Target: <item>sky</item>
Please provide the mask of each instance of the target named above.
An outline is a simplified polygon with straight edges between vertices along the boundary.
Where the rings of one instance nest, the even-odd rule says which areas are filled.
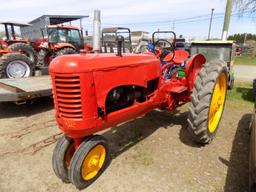
[[[50,14],[87,15],[90,17],[83,20],[83,26],[91,35],[92,29],[93,11],[96,9],[101,10],[101,15],[102,27],[122,26],[131,28],[132,31],[137,30],[142,30],[152,32],[158,30],[174,30],[178,35],[182,35],[186,37],[193,37],[199,39],[207,38],[209,26],[209,20],[208,16],[203,20],[198,20],[196,19],[190,22],[173,21],[181,19],[195,17],[203,15],[210,15],[212,7],[214,10],[214,14],[211,33],[211,38],[220,38],[222,31],[224,17],[218,14],[225,12],[226,0],[157,0],[149,0],[145,1],[133,0],[120,1],[114,0],[21,0],[0,0],[0,20],[7,20],[23,22],[28,22],[44,14]],[[242,17],[235,15],[231,19],[229,34],[240,33],[256,33],[256,19],[253,19],[250,14],[247,14]],[[233,7],[233,13],[237,12]]]

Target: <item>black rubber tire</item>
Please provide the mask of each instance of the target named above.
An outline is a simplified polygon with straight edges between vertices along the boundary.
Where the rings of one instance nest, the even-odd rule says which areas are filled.
[[[73,147],[73,140],[65,136],[64,136],[60,139],[59,139],[57,143],[53,152],[52,159],[52,166],[55,173],[57,177],[58,177],[65,183],[70,183],[69,177],[68,174],[68,169],[65,158],[67,150],[71,147]],[[74,148],[71,150],[75,150]]]
[[[109,165],[111,161],[111,157],[110,150],[107,140],[102,136],[96,135],[92,137],[91,137],[86,140],[82,142],[76,151],[72,159],[71,164],[69,171],[69,177],[71,182],[79,189],[83,189],[87,187],[95,181],[106,169]],[[103,145],[106,151],[106,155],[104,163],[102,167],[99,171],[97,175],[93,178],[89,180],[85,180],[82,178],[81,169],[82,171],[82,166],[84,159],[87,155],[95,146],[100,145],[98,144]]]
[[[49,66],[49,63],[47,63],[46,58],[49,54],[49,58],[51,56],[51,52],[49,50],[45,49],[41,49],[38,53],[38,61],[37,66],[41,67],[45,67]]]
[[[255,104],[256,102],[256,79],[254,79],[253,82],[253,97]]]
[[[0,78],[9,78],[6,71],[7,68],[10,63],[16,60],[19,60],[24,62],[28,65],[30,69],[30,73],[29,73],[28,77],[33,75],[34,73],[34,66],[30,59],[24,55],[23,55],[19,53],[8,53],[3,55],[0,60]]]
[[[213,133],[210,133],[208,127],[208,117],[210,105],[216,82],[216,81],[220,74],[224,72],[226,76],[227,81],[227,69],[226,64],[222,61],[218,60],[214,60],[204,65],[197,76],[193,90],[192,95],[192,100],[189,106],[188,125],[188,129],[194,139],[196,143],[205,144],[210,143],[215,136],[218,128],[218,125]],[[224,100],[224,108],[225,104],[226,97]]]
[[[59,50],[58,50],[56,54],[58,56],[71,54],[75,54],[78,52],[72,48],[64,48]]]
[[[36,64],[37,62],[37,55],[35,51],[32,46],[28,45],[30,44],[22,43],[15,43],[13,44],[8,47],[10,50],[19,52],[20,51],[26,55],[31,61],[32,63]]]
[[[234,79],[230,80],[230,81],[228,85],[228,89],[231,90],[235,87],[234,86],[235,80]]]

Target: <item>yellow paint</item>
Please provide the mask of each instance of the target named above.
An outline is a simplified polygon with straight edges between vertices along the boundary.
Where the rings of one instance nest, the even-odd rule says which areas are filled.
[[[219,122],[221,118],[224,107],[225,100],[226,96],[227,83],[227,79],[225,73],[221,73],[218,78],[214,88],[214,90],[211,101],[208,118],[208,129],[210,133],[214,133],[215,132]]]
[[[83,162],[82,167],[82,178],[85,180],[89,180],[94,178],[98,173],[102,167],[105,161],[106,155],[106,150],[104,146],[102,145],[97,145],[88,153]]]

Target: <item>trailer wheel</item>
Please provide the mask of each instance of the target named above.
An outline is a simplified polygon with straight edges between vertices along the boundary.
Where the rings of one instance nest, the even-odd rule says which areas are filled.
[[[103,173],[110,163],[111,159],[110,150],[107,141],[104,137],[98,135],[90,138],[89,139],[82,142],[76,151],[72,159],[71,164],[69,171],[69,177],[71,182],[79,189],[83,189],[90,185],[92,183]]]
[[[188,126],[188,130],[192,135],[196,142],[203,144],[210,143],[216,134],[222,115],[225,104],[227,89],[227,68],[225,63],[219,60],[214,60],[204,65],[201,70],[197,76],[193,90],[192,95],[192,100],[189,107]]]
[[[25,55],[30,59],[32,63],[36,64],[37,62],[37,55],[35,51],[32,46],[28,45],[30,44],[22,43],[15,43],[13,44],[8,47],[10,50],[19,52]]]
[[[0,78],[19,78],[32,76],[34,71],[33,64],[28,57],[19,53],[10,53],[3,55],[0,62]]]
[[[68,183],[69,183],[68,170],[69,169],[72,157],[75,151],[75,148],[73,144],[73,140],[64,136],[57,142],[57,143],[54,150],[52,158],[52,163],[53,169],[57,177],[59,177],[63,182]]]
[[[41,49],[38,54],[38,61],[37,66],[44,67],[50,66],[49,65],[52,59],[51,56],[52,58],[52,54],[49,50],[45,49]]]
[[[72,48],[62,48],[64,49],[59,49],[61,50],[57,51],[56,55],[58,56],[71,54],[75,54],[78,52]]]

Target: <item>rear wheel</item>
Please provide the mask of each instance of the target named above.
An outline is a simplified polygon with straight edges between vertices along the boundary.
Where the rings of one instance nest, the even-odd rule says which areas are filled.
[[[34,71],[33,64],[29,58],[24,55],[17,53],[9,53],[2,56],[0,64],[0,78],[19,78],[32,76]]]
[[[37,55],[35,51],[32,46],[28,45],[30,44],[22,43],[15,43],[13,44],[8,47],[10,50],[19,52],[25,55],[30,59],[32,63],[36,64],[37,62]]]
[[[79,189],[83,189],[85,188],[95,181],[104,171],[108,166],[111,160],[109,147],[107,142],[105,138],[101,136],[97,135],[98,136],[94,136],[89,139],[82,142],[76,151],[72,159],[71,164],[69,171],[69,177],[71,182]]]
[[[62,48],[64,49],[59,49],[61,50],[57,51],[56,55],[58,56],[71,54],[75,54],[78,52],[72,48]]]
[[[216,60],[211,62],[207,63],[203,66],[196,79],[195,84],[192,95],[192,99],[191,103],[189,107],[188,128],[189,131],[192,135],[196,142],[205,144],[211,142],[216,134],[220,120],[221,120],[226,98],[227,86],[227,71],[226,64],[220,60]]]
[[[45,67],[49,66],[50,63],[52,59],[52,54],[49,50],[45,49],[41,49],[38,54],[38,61],[37,66],[41,67]]]

